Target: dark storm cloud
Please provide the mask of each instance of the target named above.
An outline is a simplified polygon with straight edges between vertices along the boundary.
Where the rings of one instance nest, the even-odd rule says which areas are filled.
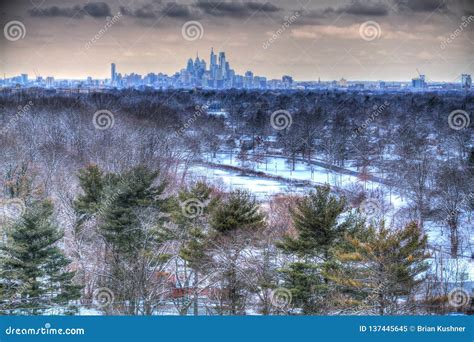
[[[389,10],[387,4],[379,2],[366,1],[354,0],[349,4],[339,7],[329,7],[324,9],[318,10],[313,11],[312,14],[317,17],[321,18],[344,14],[356,16],[385,16],[389,14]]]
[[[133,9],[126,7],[120,7],[120,11],[123,15],[128,16],[134,17],[140,19],[155,19],[158,17],[159,11],[155,9],[153,4],[146,4],[141,7],[137,9]]]
[[[386,4],[378,2],[377,3],[367,2],[368,1],[362,2],[357,0],[346,6],[337,9],[336,11],[338,14],[343,13],[350,14],[358,16],[384,16],[388,15],[388,7]]]
[[[252,15],[265,13],[270,14],[278,12],[282,9],[268,2],[262,3],[250,1],[231,1],[199,0],[193,4],[189,5],[180,4],[176,2],[168,2],[163,4],[157,1],[145,4],[138,8],[120,7],[120,11],[124,15],[141,19],[155,19],[161,17],[165,17],[181,19],[198,18],[205,16],[233,18],[241,18],[248,17]]]
[[[447,2],[444,0],[394,0],[395,3],[401,11],[425,12],[433,12],[437,10],[442,11],[447,11]]]
[[[189,18],[192,16],[191,11],[189,7],[185,5],[179,4],[175,2],[170,2],[166,4],[162,10],[162,14],[169,17],[178,18]]]
[[[111,16],[111,13],[110,8],[107,3],[101,2],[97,2],[95,3],[90,3],[84,6],[83,9],[86,12],[91,16],[94,17],[104,17]]]
[[[201,10],[205,14],[217,17],[223,17],[238,18],[247,17],[259,13],[274,14],[282,9],[268,2],[264,3],[252,2],[229,2],[225,1],[203,0],[198,0],[195,6]]]
[[[28,11],[31,16],[36,17],[75,17],[80,18],[84,16],[84,13],[81,12],[81,6],[76,6],[69,8],[61,8],[57,6],[53,6],[46,8],[40,8],[40,7],[32,9]]]
[[[298,11],[302,16],[293,24],[300,25],[320,25],[329,20],[333,20],[341,16],[345,15],[353,17],[381,17],[391,15],[389,8],[386,3],[370,1],[355,0],[350,3],[339,7],[329,7],[318,9],[309,10],[303,9]]]
[[[155,1],[150,3],[143,5],[139,8],[134,9],[127,7],[120,7],[120,12],[124,15],[137,18],[138,19],[155,19],[161,17],[180,18],[187,19],[198,14],[192,12],[189,6],[176,3],[178,2],[169,2],[162,5],[161,2]]]
[[[463,15],[468,16],[474,15],[474,1],[472,0],[453,0],[449,2],[449,9],[454,13]]]
[[[41,8],[43,7],[37,7],[28,11],[31,16],[36,17],[57,17],[78,18],[76,19],[82,18],[87,15],[97,18],[110,16],[111,14],[110,8],[107,3],[103,2],[97,2],[93,3],[89,3],[82,7],[81,6],[67,7],[60,7],[56,6]]]

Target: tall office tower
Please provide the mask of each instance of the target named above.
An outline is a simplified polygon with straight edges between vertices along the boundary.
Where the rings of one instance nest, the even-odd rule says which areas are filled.
[[[203,75],[206,70],[206,61],[205,63],[204,59],[200,60],[198,55],[197,55],[194,61],[194,73],[197,79],[201,80],[201,79]]]
[[[285,88],[291,88],[293,83],[293,79],[292,77],[288,75],[284,75],[283,77],[282,75],[282,82]]]
[[[229,75],[230,66],[228,60],[225,64],[225,72],[224,70],[225,75],[225,79],[229,79],[230,78]]]
[[[253,84],[253,73],[251,71],[247,71],[245,74],[244,79],[244,88],[252,88]]]
[[[211,78],[214,79],[216,78],[217,66],[217,56],[214,54],[213,49],[213,48],[211,48],[210,61],[210,70]]]
[[[115,63],[112,63],[111,66],[111,83],[112,85],[115,84],[116,78],[116,67]]]
[[[225,52],[220,52],[219,55],[219,73],[218,78],[221,79],[225,79],[226,77],[226,63]]]
[[[49,87],[53,87],[54,85],[54,77],[49,76],[49,77],[46,78],[46,86]]]
[[[462,74],[461,79],[461,87],[464,89],[470,89],[472,85],[472,82],[471,75],[467,74]]]
[[[187,67],[186,69],[189,73],[193,74],[194,72],[194,67],[193,60],[190,58],[189,58],[187,63]]]

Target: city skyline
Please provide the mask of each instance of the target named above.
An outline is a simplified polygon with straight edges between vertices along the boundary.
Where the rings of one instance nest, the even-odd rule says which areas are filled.
[[[162,72],[170,75],[181,68],[184,57],[208,50],[211,46],[220,51],[224,50],[233,57],[234,70],[242,75],[247,69],[273,80],[287,74],[300,81],[348,79],[366,81],[408,81],[420,73],[429,75],[431,81],[454,82],[460,74],[474,74],[474,66],[472,62],[474,18],[474,5],[467,1],[402,1],[398,0],[370,1],[270,1],[218,1],[190,0],[175,2],[139,0],[131,1],[62,1],[52,0],[38,1],[20,0],[2,6],[1,21],[4,30],[13,21],[21,23],[25,29],[21,39],[10,40],[1,35],[0,74],[10,77],[23,73],[53,76],[58,79],[106,78],[109,73],[106,66],[113,60],[126,73]]]
[[[420,74],[412,79],[400,82],[387,80],[370,81],[341,79],[337,80],[320,80],[304,81],[294,80],[291,75],[284,75],[279,79],[269,79],[264,76],[255,74],[252,70],[248,70],[243,74],[238,74],[231,66],[230,59],[227,59],[225,51],[219,51],[215,53],[211,46],[208,62],[197,53],[195,59],[189,57],[185,66],[170,75],[160,72],[149,72],[144,75],[133,72],[127,74],[121,73],[113,61],[110,65],[110,78],[96,79],[90,77],[78,79],[57,79],[53,76],[49,75],[45,77],[38,75],[31,80],[28,74],[24,73],[11,78],[0,80],[0,86],[8,87],[27,86],[35,86],[51,88],[67,88],[84,87],[89,88],[104,87],[124,89],[122,88],[130,88],[151,87],[157,89],[178,88],[231,89],[282,89],[351,88],[357,90],[369,89],[398,90],[410,89],[419,90],[452,90],[456,89],[469,90],[472,85],[472,79],[470,74],[461,74],[455,82],[430,82],[425,74]]]

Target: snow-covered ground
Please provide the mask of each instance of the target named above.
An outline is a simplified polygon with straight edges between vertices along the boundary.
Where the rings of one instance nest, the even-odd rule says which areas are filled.
[[[386,200],[396,211],[407,203],[399,196],[388,190],[385,185],[372,181],[368,181],[364,182],[356,176],[337,172],[317,165],[310,165],[300,160],[295,161],[295,166],[293,171],[292,165],[288,158],[280,157],[271,157],[263,158],[261,162],[257,163],[251,161],[243,163],[236,158],[237,153],[224,153],[222,152],[217,154],[215,158],[206,158],[206,161],[227,166],[233,166],[250,169],[256,171],[263,172],[268,175],[282,177],[288,180],[309,182],[315,185],[328,184],[339,188],[343,188],[349,185],[357,183],[363,186],[368,190],[384,189],[387,194]],[[296,192],[300,193],[308,190],[313,187],[292,187],[286,182],[264,179],[257,177],[246,176],[235,172],[224,170],[219,170],[207,167],[193,167],[192,170],[211,179],[221,179],[223,183],[229,187],[229,189],[240,188],[249,190],[260,196],[266,193],[271,194],[289,192]]]
[[[264,172],[270,175],[282,177],[295,180],[310,181],[316,183],[326,183],[340,187],[350,183],[361,182],[356,176],[338,173],[315,165],[310,165],[301,161],[296,161],[294,170],[292,170],[291,163],[288,158],[280,157],[270,157],[262,159],[262,162],[256,163],[251,161],[243,163],[236,158],[237,153],[232,154],[232,159],[230,153],[218,153],[216,158],[209,159],[210,162],[226,165],[242,167]],[[379,184],[372,182],[367,182],[367,188],[373,188]]]
[[[214,168],[194,165],[188,170],[195,177],[201,177],[222,184],[227,190],[242,189],[247,190],[255,194],[257,198],[262,199],[268,196],[284,193],[303,193],[310,189],[307,187],[296,187],[286,182],[282,181],[251,176],[244,175],[236,171],[224,170]]]

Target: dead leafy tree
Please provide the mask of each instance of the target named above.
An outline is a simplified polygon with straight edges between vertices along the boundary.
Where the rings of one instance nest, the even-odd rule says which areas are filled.
[[[461,239],[460,224],[463,217],[463,213],[466,209],[468,200],[469,190],[469,184],[470,180],[465,170],[458,166],[449,163],[440,168],[436,176],[435,200],[437,216],[437,220],[447,225],[450,244],[450,252],[452,257],[455,258],[460,254],[460,250],[462,243]]]

